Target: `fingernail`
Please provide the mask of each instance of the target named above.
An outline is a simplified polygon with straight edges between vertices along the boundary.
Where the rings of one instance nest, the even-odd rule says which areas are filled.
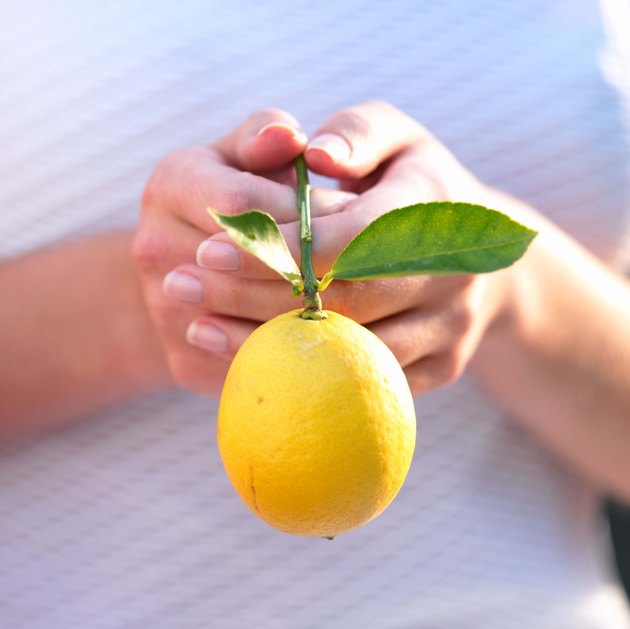
[[[238,252],[235,247],[228,243],[218,241],[206,240],[199,245],[196,256],[198,265],[212,270],[233,271],[238,270],[240,266],[240,257]]]
[[[187,340],[190,344],[214,353],[226,353],[228,348],[228,341],[227,336],[220,328],[208,323],[194,322],[188,327],[186,336]]]
[[[345,139],[338,135],[325,133],[312,139],[307,146],[307,150],[314,149],[320,150],[328,154],[332,161],[336,163],[347,161],[351,155],[351,147]]]
[[[174,271],[167,274],[163,281],[163,290],[166,295],[172,298],[188,302],[197,303],[201,302],[203,298],[203,287],[201,281],[194,276],[184,273]]]
[[[287,132],[296,140],[303,143],[307,142],[307,137],[304,132],[286,123],[277,122],[273,122],[264,126],[260,129],[256,135],[258,137],[263,135],[270,130],[281,130]]]

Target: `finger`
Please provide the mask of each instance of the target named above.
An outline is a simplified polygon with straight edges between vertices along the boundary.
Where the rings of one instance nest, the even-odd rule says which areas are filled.
[[[179,263],[194,263],[195,250],[206,235],[193,226],[173,218],[166,220],[156,220],[156,216],[152,214],[144,214],[141,219],[139,227],[136,232],[132,247],[132,254],[135,264],[145,281],[150,281],[156,278],[159,283],[166,273]]]
[[[186,339],[189,344],[226,360],[231,361],[245,340],[259,326],[258,322],[210,314],[198,317],[189,324],[186,331]]]
[[[222,213],[235,214],[255,209],[272,213],[280,223],[295,220],[297,203],[295,190],[290,186],[279,184],[264,177],[241,171],[221,163],[216,154],[209,147],[195,147],[177,152],[162,160],[149,180],[142,199],[143,212],[162,216],[174,216],[184,222],[194,225],[208,235],[222,231],[208,213],[206,208],[210,207]]]
[[[430,355],[423,358],[403,369],[411,391],[414,396],[420,395],[432,390],[446,386],[457,380],[461,374],[460,367],[456,364],[448,353],[441,353],[443,354]]]
[[[209,313],[207,305],[203,301],[203,289],[193,273],[169,273],[163,280],[159,272],[154,269],[150,272],[144,272],[147,279],[144,284],[145,301],[164,346],[172,376],[183,387],[207,394],[219,394],[229,363],[244,340],[259,323]],[[188,264],[183,269],[195,269],[194,264]],[[222,290],[221,295],[229,294],[228,290]],[[226,282],[232,280],[218,277]],[[241,298],[246,302],[246,293]]]
[[[413,395],[418,395],[427,391],[447,384],[453,381],[460,375],[463,365],[460,355],[452,349],[456,333],[448,317],[441,316],[433,311],[411,310],[374,323],[368,326],[392,351],[403,368]]]
[[[360,196],[342,191],[328,191],[313,195],[315,211],[312,223],[313,237],[313,260],[316,273],[320,277],[330,270],[334,261],[343,248],[361,231],[376,218],[388,210],[432,197],[435,187],[432,182],[423,178],[418,172],[416,161],[409,158],[409,164],[399,164],[389,179],[386,175],[377,186]],[[224,271],[238,271],[243,277],[274,278],[275,273],[253,257],[236,248],[225,233],[218,234],[214,227],[209,233],[217,235],[202,245],[197,257],[197,263],[209,269]],[[295,218],[296,210],[289,210],[285,207],[283,212],[275,212],[276,217],[289,217],[292,221],[279,227],[294,259],[300,260],[300,230]],[[327,199],[323,203],[316,199]],[[407,161],[407,157],[400,160]]]
[[[172,377],[180,386],[210,395],[219,395],[229,364],[225,358],[217,356],[209,356],[207,352],[191,346],[185,339],[186,330],[191,320],[190,305],[183,306],[181,302],[164,296],[161,281],[146,282],[144,288],[145,299],[152,319],[163,345]]]
[[[290,284],[283,279],[263,281],[242,278],[234,275],[205,270],[194,264],[184,264],[177,267],[166,275],[162,287],[163,295],[187,311],[187,323],[209,312],[229,317],[260,322],[270,319],[284,312],[301,307],[301,301],[293,295]]]
[[[196,261],[201,267],[216,271],[226,271],[237,272],[242,277],[254,279],[278,279],[277,273],[254,256],[249,254],[235,245],[227,233],[220,232],[201,242],[197,251]],[[356,199],[356,194],[336,190],[316,189],[311,192],[311,210],[313,216],[322,216],[343,211],[350,202]],[[295,221],[280,227],[281,231],[291,242],[290,250],[295,260],[300,259],[299,242],[299,223]]]
[[[361,231],[370,223],[387,210],[426,201],[448,198],[451,194],[444,178],[433,172],[433,161],[453,160],[453,164],[441,166],[458,178],[460,168],[449,153],[421,144],[404,151],[384,169],[380,181],[372,188],[359,196],[340,191],[314,192],[312,196],[315,216],[312,223],[313,235],[313,251],[315,271],[319,277],[329,271],[341,250]],[[226,233],[221,233],[201,245],[197,258],[199,264],[209,269],[225,271],[238,271],[243,277],[274,278],[276,273],[260,262],[234,247]],[[299,259],[300,253],[299,228],[296,222],[279,226],[294,258]]]
[[[403,368],[407,367],[428,356],[442,351],[452,342],[453,332],[449,327],[451,323],[448,317],[441,316],[433,310],[412,309],[372,323],[368,327],[375,334],[390,348]]]
[[[433,172],[430,163],[435,151],[425,143],[405,150],[386,166],[378,183],[347,204],[343,212],[333,215],[314,218],[312,226],[314,265],[318,276],[328,271],[343,248],[358,234],[377,218],[392,209],[423,202],[448,198],[449,190],[445,183],[445,178]],[[289,247],[296,247],[293,235],[288,235]]]
[[[294,296],[289,283],[284,280],[259,281],[223,273],[205,270],[196,265],[187,264],[176,267],[164,280],[164,294],[188,308],[188,320],[209,312],[242,319],[261,321],[267,320],[283,312],[302,307],[302,301]],[[430,308],[444,300],[459,288],[457,283],[438,283],[435,278],[428,276],[411,277],[363,282],[334,282],[322,295],[324,308],[333,310],[364,324],[414,308]]]
[[[377,321],[369,326],[390,348],[404,367],[427,355],[438,353],[457,346],[468,355],[470,349],[476,347],[495,311],[495,296],[489,288],[489,277],[472,275],[447,278],[432,277],[433,288],[427,285],[425,292],[427,296],[420,306],[399,313],[394,316]]]
[[[305,156],[308,165],[314,172],[337,179],[362,178],[375,170],[377,166],[405,148],[412,146],[426,139],[429,135],[419,123],[390,104],[380,101],[369,101],[335,114],[316,131],[306,147]]]
[[[373,323],[369,327],[392,351],[403,368],[416,393],[454,382],[462,373],[474,354],[493,316],[494,308],[492,291],[488,290],[488,277],[468,277],[464,284],[448,298],[439,300],[431,307],[413,309]]]
[[[266,109],[250,115],[242,125],[213,144],[214,148],[221,154],[227,164],[239,169],[259,173],[267,173],[290,165],[295,158],[304,151],[307,141],[307,136],[302,130],[297,120],[289,113],[279,109]]]

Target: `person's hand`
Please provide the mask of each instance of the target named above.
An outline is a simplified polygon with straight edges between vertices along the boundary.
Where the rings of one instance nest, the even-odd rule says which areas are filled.
[[[491,205],[507,201],[485,188],[437,141],[416,122],[386,103],[370,102],[335,114],[315,133],[306,147],[305,157],[311,171],[339,180],[346,195],[322,198],[322,191],[314,191],[314,261],[317,274],[321,276],[344,246],[373,219],[388,210],[420,201],[447,199],[485,202]],[[451,382],[461,374],[489,323],[496,319],[503,306],[504,272],[491,276],[419,277],[363,282],[335,282],[322,294],[324,305],[367,325],[388,344],[403,366],[415,394]],[[196,278],[203,288],[203,300],[188,309],[188,343],[208,350],[207,361],[214,355],[229,359],[258,322],[299,306],[286,283],[256,259],[233,246],[228,236],[209,224],[206,216],[199,226],[214,234],[201,244],[197,253],[198,267],[191,263],[177,267],[176,273]],[[294,221],[281,227],[295,257],[300,255],[294,196],[285,206],[273,200],[259,198],[217,208],[232,213],[256,207],[272,212],[280,222]],[[195,375],[202,372],[204,357],[175,344],[179,348],[180,382],[209,392],[210,388]],[[286,166],[305,147],[297,143],[290,152],[286,146],[276,146],[277,167],[288,182]],[[233,152],[234,135],[216,145],[225,155]],[[186,316],[180,305],[177,317],[181,340]],[[167,278],[166,292],[173,297],[178,296]],[[158,298],[163,311],[170,312],[174,305],[165,307],[163,297]],[[204,205],[213,205],[209,196]],[[271,184],[264,191],[273,193]],[[281,118],[287,114],[273,113]]]
[[[464,168],[445,147],[417,122],[387,103],[369,102],[335,114],[317,130],[307,147],[306,159],[311,171],[340,180],[343,189],[359,194],[356,199],[348,203],[342,214],[323,217],[314,221],[315,262],[318,275],[329,269],[337,254],[352,237],[385,211],[419,202],[446,200],[478,202],[496,206],[499,200]],[[413,392],[417,394],[453,382],[462,374],[489,324],[497,318],[503,307],[505,284],[500,273],[493,276],[422,276],[357,283],[334,282],[323,296],[325,305],[365,324],[390,347],[403,367]]]
[[[252,115],[237,129],[213,145],[188,148],[169,155],[158,164],[147,185],[143,196],[141,220],[133,243],[133,256],[141,277],[147,307],[161,339],[173,378],[185,388],[218,395],[231,359],[243,341],[259,323],[276,313],[298,305],[286,283],[263,271],[259,282],[248,264],[248,274],[238,273],[242,255],[225,237],[204,246],[204,257],[216,270],[201,269],[195,262],[197,248],[219,230],[205,209],[212,207],[220,212],[234,214],[255,208],[273,213],[279,222],[294,221],[297,214],[292,172],[289,166],[294,158],[304,150],[307,139],[291,115],[277,110],[265,110]],[[313,196],[314,213],[333,211],[352,195],[339,191],[322,192]]]

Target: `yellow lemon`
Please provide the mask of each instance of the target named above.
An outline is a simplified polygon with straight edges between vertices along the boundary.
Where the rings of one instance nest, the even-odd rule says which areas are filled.
[[[297,310],[279,316],[259,327],[245,342],[232,363],[223,389],[218,416],[218,445],[227,475],[240,497],[255,514],[277,529],[292,534],[332,537],[371,521],[388,506],[402,486],[410,465],[415,445],[416,423],[412,396],[403,372],[391,351],[370,331],[348,318],[328,311],[328,318],[318,321],[302,319]]]

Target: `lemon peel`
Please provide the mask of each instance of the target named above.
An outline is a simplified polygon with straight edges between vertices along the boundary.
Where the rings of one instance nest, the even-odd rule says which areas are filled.
[[[413,399],[403,372],[393,354],[382,341],[363,326],[335,312],[326,311],[328,318],[317,321],[303,319],[298,310],[283,314],[260,326],[243,344],[229,370],[220,403],[218,417],[218,445],[226,473],[240,497],[253,513],[272,526],[287,533],[312,536],[333,537],[369,522],[385,510],[399,491],[410,467],[416,440],[416,422]]]

